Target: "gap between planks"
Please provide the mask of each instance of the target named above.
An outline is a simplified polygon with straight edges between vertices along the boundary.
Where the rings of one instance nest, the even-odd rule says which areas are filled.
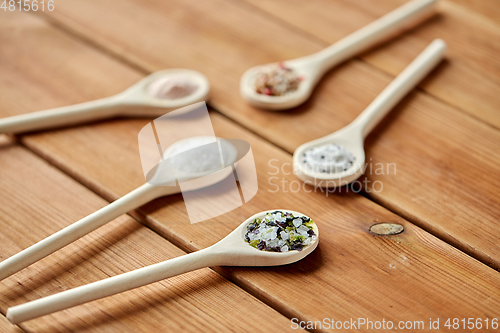
[[[0,331],[3,333],[20,333],[27,332],[24,330],[20,327],[16,325],[11,324],[3,314],[0,314]]]

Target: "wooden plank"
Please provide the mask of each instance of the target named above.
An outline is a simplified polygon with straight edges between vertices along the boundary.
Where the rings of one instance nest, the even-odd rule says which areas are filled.
[[[245,205],[213,220],[190,225],[181,195],[154,201],[140,210],[146,216],[143,221],[176,244],[188,250],[199,249],[216,242],[252,213],[272,207],[290,207],[312,215],[321,227],[321,243],[317,251],[306,259],[293,265],[275,268],[227,268],[219,270],[241,286],[288,316],[308,320],[321,320],[325,318],[345,319],[367,317],[373,320],[426,320],[430,317],[498,317],[500,312],[499,291],[500,275],[495,271],[363,197],[352,192],[326,197],[325,193],[287,190],[272,194],[280,180],[295,187],[301,185],[290,172],[291,155],[217,114],[212,114],[212,121],[217,135],[244,139],[251,143],[259,175],[259,194]],[[136,135],[149,120],[130,119],[111,121],[24,136],[22,142],[96,191],[106,193],[113,199],[126,193],[143,181],[138,166],[137,143]],[[108,69],[102,67],[107,61],[97,52],[87,54],[91,64],[79,56],[81,44],[75,42],[71,48],[57,48],[60,39],[67,41],[59,32],[44,26],[45,40],[40,35],[37,40],[48,42],[73,62],[74,70],[81,71],[86,66],[94,66],[106,74],[115,73],[124,77],[133,72],[130,68],[116,64]],[[403,224],[406,230],[403,234],[387,237],[374,236],[367,231],[370,225],[382,221]],[[112,84],[87,79],[76,74],[56,73],[69,76],[73,89],[84,91],[83,87],[99,94],[102,85]],[[31,43],[31,57],[37,57],[40,71],[51,63],[38,49],[39,45],[25,37],[24,43]],[[54,89],[52,83],[58,77],[52,76],[46,83],[29,89],[37,89],[39,94]],[[271,176],[275,169],[268,164],[279,166],[288,163],[283,172]],[[35,108],[34,101],[23,100],[24,109]],[[59,103],[69,103],[66,95],[53,98]],[[18,75],[18,80],[31,80],[25,75]],[[103,144],[114,136],[114,143]],[[108,76],[103,76],[102,80],[113,80]]]
[[[492,42],[500,39],[500,27],[465,8],[446,1],[441,1],[439,7],[440,15],[435,17],[409,32],[360,57],[366,62],[392,75],[396,75],[422,50],[435,38],[443,38],[448,44],[448,61],[440,67],[439,74],[420,85],[423,90],[453,106],[487,123],[500,127],[500,116],[497,111],[500,106],[500,65],[496,56],[500,51],[500,44]],[[334,1],[326,1],[318,0],[305,2],[280,0],[275,1],[247,0],[252,4],[292,26],[312,35],[325,42],[325,46],[338,40],[406,2],[406,0],[390,0],[373,2],[340,0]]]
[[[497,0],[489,1],[462,0],[449,0],[451,1],[472,10],[474,12],[492,20],[493,23],[498,24],[500,16],[500,5]]]
[[[183,331],[243,331],[247,332],[259,330],[277,331],[290,330],[289,320],[253,297],[210,269],[205,268],[130,291],[23,323],[19,326],[28,331],[48,331],[52,332],[85,331],[97,332],[106,331],[134,332]],[[27,268],[0,282],[0,309],[4,315],[8,307],[19,304],[181,255],[185,253],[161,237],[128,216],[122,216],[114,221]],[[25,149],[3,140],[0,144],[0,261],[105,205],[105,201]],[[0,317],[0,328],[1,332],[23,332],[5,321],[5,316]],[[248,321],[248,313],[258,312],[270,319],[264,322]]]
[[[207,74],[213,84],[213,98],[211,103],[219,110],[260,135],[292,153],[299,144],[330,133],[351,121],[381,90],[392,78],[360,61],[352,61],[329,73],[321,83],[311,101],[293,112],[277,113],[258,110],[246,105],[238,95],[238,82],[240,73],[250,66],[307,54],[320,49],[321,43],[272,20],[247,6],[234,2],[207,1],[200,5],[189,2],[148,2],[149,6],[143,6],[133,1],[123,2],[113,7],[113,0],[107,0],[98,4],[91,1],[62,3],[58,12],[53,14],[59,21],[123,57],[151,70],[166,67],[192,67]],[[498,131],[429,96],[419,93],[408,98],[367,142],[367,153],[373,164],[380,163],[384,165],[395,163],[399,172],[395,175],[367,175],[371,185],[377,180],[384,181],[383,192],[370,194],[374,199],[484,262],[500,269],[500,248],[495,240],[500,236],[498,229],[499,212],[496,199],[499,190],[485,175],[498,176]],[[374,18],[368,14],[346,4],[351,21],[360,26]],[[426,81],[425,85],[449,86],[438,83],[444,71],[450,66],[445,64]],[[414,57],[422,45],[425,36],[418,39],[415,47],[409,47],[408,56]],[[316,9],[304,2],[298,9],[283,9],[284,15],[304,7],[304,14]],[[473,84],[485,93],[500,97],[493,89],[482,87],[483,81]],[[331,17],[318,15],[318,22],[334,21]],[[427,31],[437,24],[432,21],[419,30]],[[344,11],[332,9],[324,12],[333,15]],[[474,92],[474,99],[480,104],[484,99]],[[457,156],[467,156],[474,151],[474,158],[457,159]],[[144,47],[135,47],[140,36],[149,36],[140,40]],[[178,52],[169,52],[170,45],[176,45]],[[479,60],[479,50],[469,57]],[[398,60],[398,69],[408,63]],[[117,31],[117,25],[131,30]],[[451,14],[452,28],[457,18]],[[343,28],[356,30],[352,24]],[[225,54],[225,61],[217,61]],[[253,46],[259,40],[259,49]],[[318,29],[316,23],[308,23]],[[456,66],[462,66],[459,58]],[[328,2],[331,6],[339,2]],[[454,79],[458,82],[471,81]]]

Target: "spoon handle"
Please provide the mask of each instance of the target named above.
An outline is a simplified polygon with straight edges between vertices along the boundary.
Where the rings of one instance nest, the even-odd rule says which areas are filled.
[[[378,44],[387,40],[414,26],[430,16],[435,10],[437,0],[412,0],[380,18],[340,40],[329,47],[311,56],[313,61],[317,60],[320,65],[320,72],[325,72],[334,66],[347,60],[358,54],[363,52]]]
[[[120,103],[119,98],[116,96],[100,99],[79,104],[40,111],[28,113],[0,119],[0,134],[5,133],[19,133],[57,127],[77,124],[83,122],[108,118],[117,114],[118,109],[117,107]]]
[[[122,292],[149,284],[177,275],[194,270],[219,264],[218,254],[211,251],[212,247],[205,249],[152,265],[76,288],[13,307],[8,309],[6,317],[14,324],[15,324],[75,306]]]
[[[364,139],[368,134],[393,107],[398,103],[426,76],[439,64],[443,57],[447,47],[445,42],[440,39],[436,39],[422,52],[368,105],[368,106],[352,123],[353,127],[359,125]]]
[[[110,221],[117,217],[142,205],[158,196],[153,186],[147,183],[97,211],[57,232],[0,263],[0,281],[9,276],[30,265],[80,238]]]

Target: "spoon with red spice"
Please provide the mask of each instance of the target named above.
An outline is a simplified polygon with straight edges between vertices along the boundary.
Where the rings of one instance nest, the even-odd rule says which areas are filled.
[[[293,108],[305,102],[311,95],[316,85],[326,72],[335,66],[408,29],[430,16],[435,10],[436,0],[412,0],[323,50],[308,56],[292,60],[254,67],[246,71],[243,75],[240,82],[240,92],[243,98],[256,107],[273,110],[281,110]]]
[[[20,133],[78,124],[92,121],[117,117],[157,117],[191,104],[207,99],[211,87],[206,77],[197,71],[185,69],[167,69],[152,73],[124,91],[116,95],[84,103],[47,110],[28,113],[0,119],[0,133]]]

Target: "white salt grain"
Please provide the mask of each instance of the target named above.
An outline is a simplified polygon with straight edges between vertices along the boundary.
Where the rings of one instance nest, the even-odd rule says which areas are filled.
[[[278,228],[276,227],[270,227],[272,228],[267,228],[262,234],[262,239],[265,240],[272,240],[277,238],[277,232]]]
[[[298,218],[293,220],[293,225],[297,228],[302,225],[303,222],[301,218]]]
[[[308,232],[309,230],[305,225],[301,225],[298,229],[297,227],[297,231],[300,235],[308,237],[306,236],[308,236]]]
[[[279,213],[277,213],[273,215],[273,218],[278,222],[284,222],[286,221],[286,217],[283,216]]]
[[[279,246],[279,239],[275,238],[276,239],[271,240],[268,242],[267,243],[267,247],[269,247],[273,248]]]

